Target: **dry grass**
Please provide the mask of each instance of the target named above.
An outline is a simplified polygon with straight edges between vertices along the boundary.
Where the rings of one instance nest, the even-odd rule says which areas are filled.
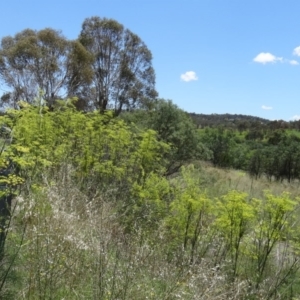
[[[277,195],[282,194],[282,192],[290,192],[292,197],[297,197],[300,193],[300,181],[295,181],[290,183],[285,180],[281,182],[282,181],[270,181],[263,176],[258,179],[253,178],[243,171],[236,170],[230,169],[222,169],[213,167],[210,163],[200,163],[200,172],[203,172],[201,176],[205,182],[205,186],[208,188],[209,192],[213,193],[217,196],[225,194],[229,190],[235,189],[241,191],[248,193],[251,197],[262,198],[265,190],[269,190],[272,194]]]
[[[11,288],[16,290],[13,299],[122,299],[185,299],[189,300],[232,299],[246,299],[250,289],[248,278],[240,278],[232,282],[228,279],[227,265],[231,262],[224,260],[217,263],[213,247],[222,247],[221,240],[215,239],[207,242],[211,250],[191,264],[187,255],[181,251],[175,251],[172,257],[168,256],[170,249],[168,233],[163,225],[148,238],[138,228],[134,234],[126,234],[121,221],[121,217],[116,208],[117,202],[128,200],[117,198],[112,191],[98,191],[93,195],[78,189],[66,170],[54,179],[45,177],[43,188],[33,190],[28,196],[18,198],[18,207],[15,212],[13,225],[11,229],[10,244],[13,245],[14,237],[26,228],[24,241],[14,268],[19,277],[19,283]],[[212,197],[224,194],[232,188],[247,192],[253,197],[260,197],[266,188],[275,193],[280,193],[284,190],[288,190],[295,196],[300,189],[297,183],[290,184],[269,182],[264,179],[256,181],[240,171],[216,169],[206,164],[196,171],[202,179],[203,187]],[[261,286],[266,290],[258,291],[253,299],[267,299],[268,281]],[[277,254],[277,261],[281,264],[283,258]],[[279,297],[270,299],[284,299]]]

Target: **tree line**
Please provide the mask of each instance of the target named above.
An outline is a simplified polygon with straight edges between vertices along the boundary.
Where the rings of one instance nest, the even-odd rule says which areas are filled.
[[[76,40],[68,40],[60,31],[49,28],[38,30],[26,29],[12,36],[3,37],[1,41],[0,54],[0,83],[6,91],[1,98],[1,106],[17,108],[20,100],[33,104],[40,90],[43,94],[43,103],[52,109],[57,99],[66,99],[72,97],[77,97],[77,108],[84,110],[96,109],[102,112],[108,109],[113,110],[117,116],[122,110],[151,106],[151,102],[157,95],[155,88],[155,74],[152,65],[152,54],[140,37],[132,32],[121,24],[114,20],[95,16],[84,20],[81,30]]]
[[[284,129],[289,129],[300,130],[300,120],[284,121],[286,120],[270,120],[254,116],[238,114],[209,114],[189,113],[190,117],[191,117],[198,128],[207,128],[205,127],[214,128],[222,127],[228,129],[232,129],[240,131],[250,130],[253,131],[271,130]]]
[[[221,128],[206,128],[200,132],[201,137],[200,139],[210,152],[211,155],[209,160],[217,167],[232,168],[243,170],[249,172],[249,174],[257,179],[265,175],[269,180],[276,180],[281,181],[286,179],[290,182],[296,179],[300,180],[300,137],[294,132],[282,129],[261,131],[249,130],[241,132]]]

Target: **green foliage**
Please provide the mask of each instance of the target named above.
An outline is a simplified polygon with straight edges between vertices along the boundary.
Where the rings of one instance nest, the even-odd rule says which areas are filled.
[[[56,110],[50,113],[47,108],[29,107],[19,111],[11,111],[1,119],[1,123],[10,127],[13,132],[13,141],[2,155],[2,160],[10,159],[19,167],[26,178],[34,181],[35,176],[41,176],[44,168],[54,171],[62,162],[71,164],[76,171],[74,175],[79,183],[93,173],[98,179],[103,184],[113,181],[123,181],[131,182],[141,179],[152,171],[158,171],[163,169],[162,157],[168,149],[167,145],[156,140],[156,133],[152,131],[131,131],[123,121],[112,117],[111,113],[100,115],[96,113],[84,114],[64,104]]]
[[[167,158],[169,162],[167,173],[172,173],[179,170],[182,165],[187,162],[194,159],[207,159],[210,154],[206,147],[200,142],[195,126],[189,116],[170,101],[166,101],[161,99],[157,101],[154,109],[149,117],[148,126],[153,129],[158,133],[158,137],[163,141],[171,145],[171,150],[168,154]]]
[[[226,130],[223,128],[207,128],[198,130],[201,142],[209,149],[212,155],[209,160],[216,166],[220,167],[233,168],[248,171],[250,175],[256,179],[266,176],[270,181],[273,180],[281,181],[286,180],[289,182],[299,179],[300,175],[299,170],[300,162],[299,149],[299,137],[292,131],[282,129],[273,131],[269,131],[266,129],[258,129],[254,127],[249,131],[245,131],[241,133],[233,130]]]
[[[225,130],[219,128],[217,129],[205,129],[205,133],[200,137],[202,137],[202,141],[208,148],[212,154],[210,159],[214,166],[224,167],[228,167],[232,165],[233,161],[232,149],[233,149],[235,143],[233,138],[234,136],[231,131]]]
[[[155,215],[163,209],[159,196],[164,197],[168,192],[168,183],[158,175],[164,172],[164,162],[163,158],[169,149],[168,145],[156,139],[157,134],[152,130],[132,130],[124,121],[114,118],[111,112],[103,114],[96,113],[84,114],[75,110],[71,101],[57,102],[55,110],[49,111],[48,107],[24,105],[22,110],[11,110],[0,119],[0,124],[11,129],[12,139],[1,154],[1,161],[3,168],[11,161],[18,172],[2,178],[1,184],[9,186],[11,191],[13,187],[25,182],[26,193],[31,194],[33,190],[39,202],[34,202],[30,218],[26,217],[26,226],[30,223],[39,228],[41,235],[27,236],[28,242],[34,245],[32,253],[39,251],[40,255],[47,256],[47,260],[56,261],[58,267],[62,262],[49,254],[50,243],[43,244],[41,237],[49,235],[48,228],[44,228],[43,219],[55,219],[52,205],[43,201],[44,196],[39,195],[39,188],[47,184],[49,176],[55,181],[58,173],[63,169],[69,179],[76,184],[80,191],[93,198],[99,191],[103,193],[116,189],[115,196],[122,195],[126,200],[117,205],[121,214],[129,207],[133,209],[132,215],[142,215],[148,205],[152,207],[148,217],[142,223],[143,227],[149,223],[154,224],[164,215]],[[55,286],[52,278],[58,274],[56,268],[46,273],[49,263],[43,264],[34,260],[30,274],[41,284],[33,293],[46,293],[43,297],[50,297]],[[135,206],[131,206],[130,197],[137,199]],[[55,245],[57,239],[49,236]]]
[[[143,235],[149,237],[155,228],[159,228],[163,219],[167,216],[168,211],[168,207],[172,193],[172,189],[168,180],[154,173],[152,173],[147,176],[142,184],[134,183],[132,187],[131,206],[126,205],[127,216],[126,220],[127,228],[131,228],[131,230],[138,231],[143,230]]]
[[[258,205],[256,209],[256,213],[259,220],[257,229],[256,230],[257,235],[258,243],[257,251],[258,267],[260,271],[264,266],[264,261],[276,242],[290,238],[289,234],[293,231],[293,225],[294,221],[291,213],[295,210],[298,205],[298,201],[291,200],[289,193],[284,193],[279,196],[273,196],[270,192],[266,192],[264,201],[257,201]]]
[[[227,251],[230,255],[232,269],[232,273],[231,275],[233,279],[235,278],[237,271],[239,255],[240,255],[240,248],[245,234],[250,231],[251,226],[255,216],[255,210],[252,204],[248,202],[248,195],[245,193],[243,193],[233,190],[221,198],[216,204],[216,215],[215,225],[221,234],[225,241],[225,254]]]
[[[170,204],[170,214],[166,220],[166,224],[170,231],[173,243],[183,247],[184,251],[189,249],[190,253],[190,259],[192,263],[199,246],[199,239],[205,239],[208,235],[208,228],[205,226],[211,212],[212,203],[205,193],[200,189],[199,178],[196,177],[195,171],[193,165],[181,168],[181,180],[175,183],[179,186],[175,191],[174,199]]]

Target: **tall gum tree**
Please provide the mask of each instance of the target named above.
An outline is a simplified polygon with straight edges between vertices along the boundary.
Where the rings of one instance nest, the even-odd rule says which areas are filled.
[[[92,62],[90,66],[92,74],[92,80],[88,80],[85,84],[79,85],[75,88],[70,85],[70,89],[74,91],[78,96],[92,102],[93,106],[102,112],[108,109],[112,109],[117,116],[124,109],[131,109],[145,107],[155,99],[157,95],[155,88],[155,74],[152,65],[152,54],[141,39],[137,35],[126,29],[115,20],[96,17],[91,17],[84,21],[80,35],[79,40],[92,57]]]
[[[16,107],[19,100],[21,100],[32,103],[41,89],[43,92],[43,97],[46,103],[49,107],[53,106],[55,100],[68,95],[68,86],[78,84],[78,78],[69,72],[75,69],[74,64],[81,68],[83,73],[87,70],[83,66],[84,62],[88,60],[88,56],[83,47],[78,41],[69,41],[60,32],[50,28],[48,28],[38,31],[27,29],[13,36],[2,37],[0,51],[0,79],[6,88],[8,88],[8,92],[2,96],[2,106],[5,102],[11,106]],[[81,57],[80,64],[74,59]]]

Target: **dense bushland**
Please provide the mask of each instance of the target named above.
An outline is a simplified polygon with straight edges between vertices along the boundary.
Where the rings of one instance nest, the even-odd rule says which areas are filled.
[[[10,110],[1,118],[2,136],[1,169],[10,171],[1,177],[1,196],[14,194],[9,215],[3,217],[2,231],[5,235],[1,262],[0,285],[1,297],[9,299],[297,299],[300,293],[299,279],[299,200],[296,196],[299,189],[296,184],[285,185],[280,192],[274,188],[280,186],[266,180],[263,188],[244,173],[214,169],[194,159],[214,157],[213,148],[209,150],[187,116],[169,102],[161,102],[155,110],[147,114],[142,111],[116,118],[109,112],[102,114],[98,112],[84,113],[76,110],[72,100],[58,102],[54,110],[42,105],[23,105],[21,110]],[[191,142],[199,143],[194,157],[182,146],[192,147]],[[168,121],[164,124],[160,115],[171,107]],[[290,188],[290,193],[283,191]]]
[[[200,138],[202,142],[212,153],[210,160],[215,166],[221,167],[238,169],[246,171],[256,178],[264,176],[271,180],[283,181],[284,180],[291,181],[300,179],[299,167],[300,165],[300,143],[299,145],[300,138],[298,132],[294,131],[281,129],[275,130],[266,129],[264,130],[250,130],[240,132],[236,130],[230,130],[221,128],[208,128],[199,130]]]

